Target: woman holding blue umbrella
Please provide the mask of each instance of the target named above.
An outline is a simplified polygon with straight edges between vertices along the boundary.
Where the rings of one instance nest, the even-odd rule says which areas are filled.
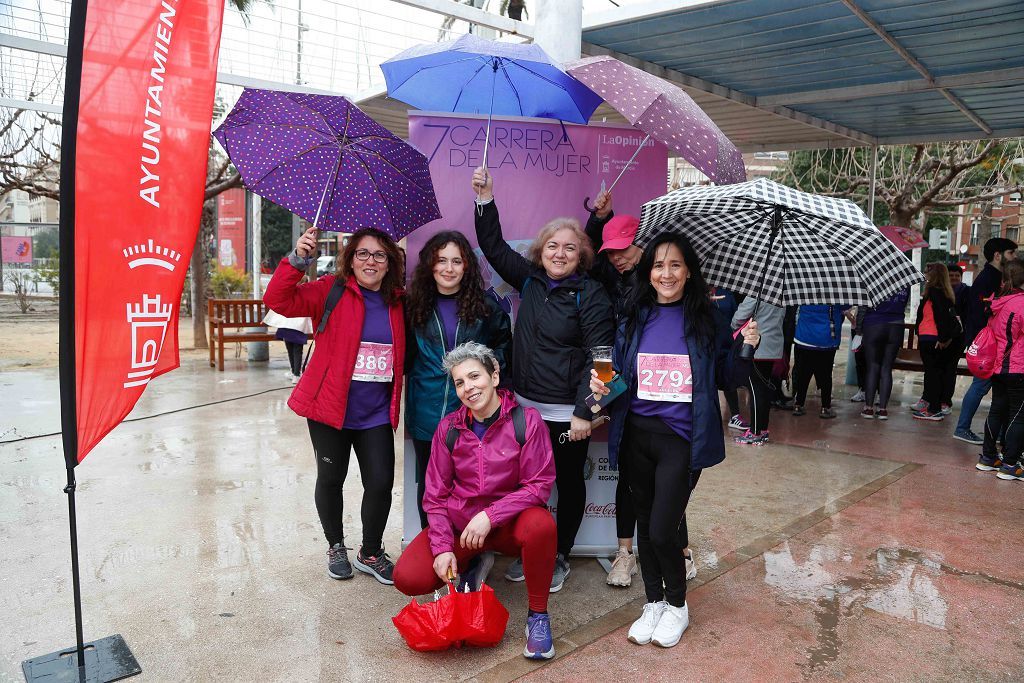
[[[478,244],[493,269],[520,293],[521,301],[512,342],[512,382],[519,404],[538,410],[550,432],[556,469],[558,551],[550,592],[560,590],[570,570],[567,560],[583,518],[586,496],[584,472],[591,431],[591,411],[587,403],[593,347],[611,345],[614,335],[612,305],[602,285],[586,275],[594,259],[590,241],[574,218],[556,218],[543,227],[530,248],[528,258],[519,254],[504,240],[493,193],[493,178],[481,167],[473,175],[473,188],[477,195],[476,228]],[[514,561],[505,575],[510,581],[523,581],[522,564]]]

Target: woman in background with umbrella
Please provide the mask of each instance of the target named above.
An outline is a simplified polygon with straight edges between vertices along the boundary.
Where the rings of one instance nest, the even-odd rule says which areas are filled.
[[[289,408],[307,420],[317,464],[315,503],[328,544],[328,575],[335,579],[350,579],[353,573],[344,542],[343,513],[343,488],[353,447],[355,451],[364,491],[361,510],[362,546],[356,554],[355,567],[384,584],[392,584],[393,564],[383,549],[382,538],[391,506],[395,464],[394,431],[398,425],[405,350],[405,326],[402,300],[401,255],[394,241],[380,229],[364,228],[352,235],[342,255],[338,272],[305,284],[299,284],[316,251],[316,228],[310,228],[300,237],[293,253],[279,264],[263,298],[270,309],[289,317],[311,317],[316,324],[315,351],[288,401]]]
[[[462,407],[444,418],[433,435],[423,503],[430,525],[413,540],[400,558],[395,571],[395,586],[404,594],[414,596],[430,593],[461,572],[460,583],[479,591],[490,565],[470,563],[486,551],[495,551],[521,558],[529,597],[524,656],[533,659],[549,659],[555,656],[547,607],[556,547],[556,525],[546,505],[556,476],[548,430],[536,410],[521,407],[510,392],[498,389],[500,378],[498,363],[492,350],[474,341],[459,345],[444,356],[444,368],[449,372]]]
[[[593,364],[592,348],[611,345],[614,338],[612,305],[602,285],[586,275],[594,259],[590,241],[575,219],[556,218],[543,227],[530,249],[528,259],[512,249],[504,239],[493,193],[493,177],[480,167],[473,174],[473,189],[477,195],[476,228],[478,244],[491,267],[522,296],[512,343],[512,382],[519,404],[539,410],[551,434],[556,469],[558,553],[550,591],[559,591],[570,570],[568,558],[583,518],[586,500],[584,470],[590,438],[592,413],[585,400],[589,395],[589,371]],[[505,574],[510,581],[523,581],[522,564],[513,562]]]
[[[610,465],[616,468],[618,460],[628,461],[629,486],[636,512],[641,572],[647,600],[642,613],[629,629],[628,639],[635,643],[672,647],[678,642],[689,623],[682,549],[687,545],[686,506],[702,469],[720,463],[725,457],[724,433],[717,389],[739,386],[751,372],[751,363],[739,357],[740,343],[723,348],[697,255],[684,236],[662,233],[646,250],[636,270],[636,285],[616,335],[613,364],[629,389],[610,404],[611,420],[608,447]],[[756,348],[760,340],[756,321],[743,329],[742,341]],[[604,395],[611,393],[593,370],[589,390]]]
[[[413,440],[416,457],[417,502],[422,528],[428,525],[422,505],[426,467],[430,456],[430,444],[440,420],[458,408],[459,400],[448,373],[442,365],[443,357],[456,346],[469,341],[479,342],[492,350],[500,368],[506,367],[508,347],[511,342],[511,323],[509,315],[502,310],[496,300],[485,293],[478,260],[465,236],[457,231],[442,231],[431,237],[421,250],[411,283],[406,308],[408,316],[406,422],[407,437]]]

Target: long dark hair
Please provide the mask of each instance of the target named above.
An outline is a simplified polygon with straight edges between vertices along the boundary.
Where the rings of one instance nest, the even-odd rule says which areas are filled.
[[[385,301],[389,306],[398,303],[402,297],[402,288],[404,267],[401,253],[393,238],[377,228],[363,228],[351,235],[342,253],[341,264],[336,268],[339,275],[346,279],[354,275],[352,264],[359,244],[364,237],[373,237],[378,241],[388,257],[388,269],[382,280],[380,291]]]
[[[1017,259],[1013,259],[1002,264],[1002,279],[1000,296],[1004,296],[1019,291],[1024,285],[1024,263]]]
[[[680,234],[663,233],[647,246],[634,272],[633,286],[625,308],[627,317],[626,330],[627,338],[632,339],[636,333],[641,309],[651,309],[657,301],[656,293],[650,282],[650,276],[659,247],[666,245],[675,245],[680,251],[689,273],[689,278],[684,287],[682,301],[687,324],[707,351],[715,347],[716,333],[714,315],[710,303],[708,286],[701,272],[699,258],[688,240]]]
[[[432,236],[420,251],[418,261],[412,277],[407,305],[407,309],[412,326],[418,328],[424,325],[433,313],[438,292],[432,271],[438,260],[438,252],[449,244],[455,244],[461,253],[464,266],[464,273],[460,288],[456,295],[458,318],[467,323],[483,319],[488,313],[483,285],[483,280],[477,258],[465,236],[457,231],[443,231]]]

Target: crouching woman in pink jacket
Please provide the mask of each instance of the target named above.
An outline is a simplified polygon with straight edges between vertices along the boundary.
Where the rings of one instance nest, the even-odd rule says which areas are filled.
[[[441,421],[433,437],[422,505],[429,524],[411,543],[397,562],[394,574],[395,587],[410,596],[427,594],[441,586],[448,575],[461,574],[461,582],[479,590],[494,559],[483,552],[494,551],[522,559],[529,601],[525,658],[548,659],[554,655],[547,605],[557,542],[555,521],[546,506],[556,477],[549,432],[536,409],[520,407],[511,393],[499,389],[499,367],[492,351],[481,343],[467,342],[448,352],[443,361],[463,405]]]

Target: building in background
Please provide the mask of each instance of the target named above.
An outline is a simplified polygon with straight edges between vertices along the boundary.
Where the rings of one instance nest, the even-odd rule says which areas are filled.
[[[777,152],[762,152],[746,153],[742,155],[748,181],[763,177],[771,177],[773,173],[786,163],[789,158],[788,152],[781,151]],[[682,157],[669,159],[668,180],[668,186],[669,190],[696,185],[706,185],[712,183],[703,173],[691,165]]]

